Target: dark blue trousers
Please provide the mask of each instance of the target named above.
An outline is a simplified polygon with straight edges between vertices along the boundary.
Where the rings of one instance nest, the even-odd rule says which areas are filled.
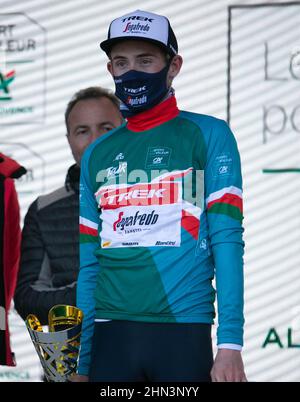
[[[128,321],[118,321],[114,320],[107,322],[95,322],[95,327],[93,340],[91,366],[89,376],[91,382],[135,382],[139,381],[160,382],[210,382],[210,372],[213,362],[213,357],[210,324],[186,323],[152,323]]]

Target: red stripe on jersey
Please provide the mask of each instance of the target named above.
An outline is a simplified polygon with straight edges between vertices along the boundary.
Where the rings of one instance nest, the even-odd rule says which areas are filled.
[[[199,229],[200,225],[200,221],[196,217],[184,210],[182,212],[182,216],[181,225],[186,231],[190,233],[195,240],[199,239],[198,238]]]
[[[98,231],[95,229],[89,227],[82,224],[79,225],[80,234],[85,234],[97,237],[98,235]]]
[[[214,205],[214,204],[219,203],[225,204],[229,204],[238,208],[241,212],[242,214],[243,210],[243,203],[242,198],[237,195],[228,193],[226,193],[221,197],[208,203],[207,207],[208,209]]]

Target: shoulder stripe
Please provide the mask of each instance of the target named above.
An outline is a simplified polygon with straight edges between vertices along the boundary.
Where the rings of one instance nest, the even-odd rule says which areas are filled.
[[[207,205],[213,201],[220,199],[226,194],[229,194],[234,195],[240,198],[242,198],[242,190],[234,186],[229,186],[231,187],[226,187],[222,189],[212,193],[207,197],[206,202]]]
[[[98,230],[98,224],[88,219],[81,216],[80,215],[79,222],[80,224],[84,226],[88,227],[92,229]]]
[[[238,207],[242,212],[242,198],[234,194],[225,193],[222,197],[221,197],[212,201],[211,201],[207,204],[207,208],[210,209],[214,204],[219,203],[228,204]]]

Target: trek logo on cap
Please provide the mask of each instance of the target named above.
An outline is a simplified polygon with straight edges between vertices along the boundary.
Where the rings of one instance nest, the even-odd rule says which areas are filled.
[[[123,32],[132,33],[137,33],[145,31],[148,32],[150,28],[149,24],[144,24],[128,22]],[[150,18],[141,16],[130,16],[123,19],[122,18],[122,22],[131,21],[144,21],[153,22],[154,18]]]
[[[151,18],[139,16],[131,16],[127,17],[123,19],[122,18],[122,22],[125,22],[126,20],[130,21],[131,20],[146,21],[153,22],[154,18]]]

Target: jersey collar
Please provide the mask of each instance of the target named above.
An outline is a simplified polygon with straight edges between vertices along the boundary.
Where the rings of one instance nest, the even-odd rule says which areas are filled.
[[[151,129],[168,121],[178,116],[179,112],[174,94],[164,101],[155,106],[149,110],[128,118],[127,128],[131,131],[136,132],[140,132]]]

